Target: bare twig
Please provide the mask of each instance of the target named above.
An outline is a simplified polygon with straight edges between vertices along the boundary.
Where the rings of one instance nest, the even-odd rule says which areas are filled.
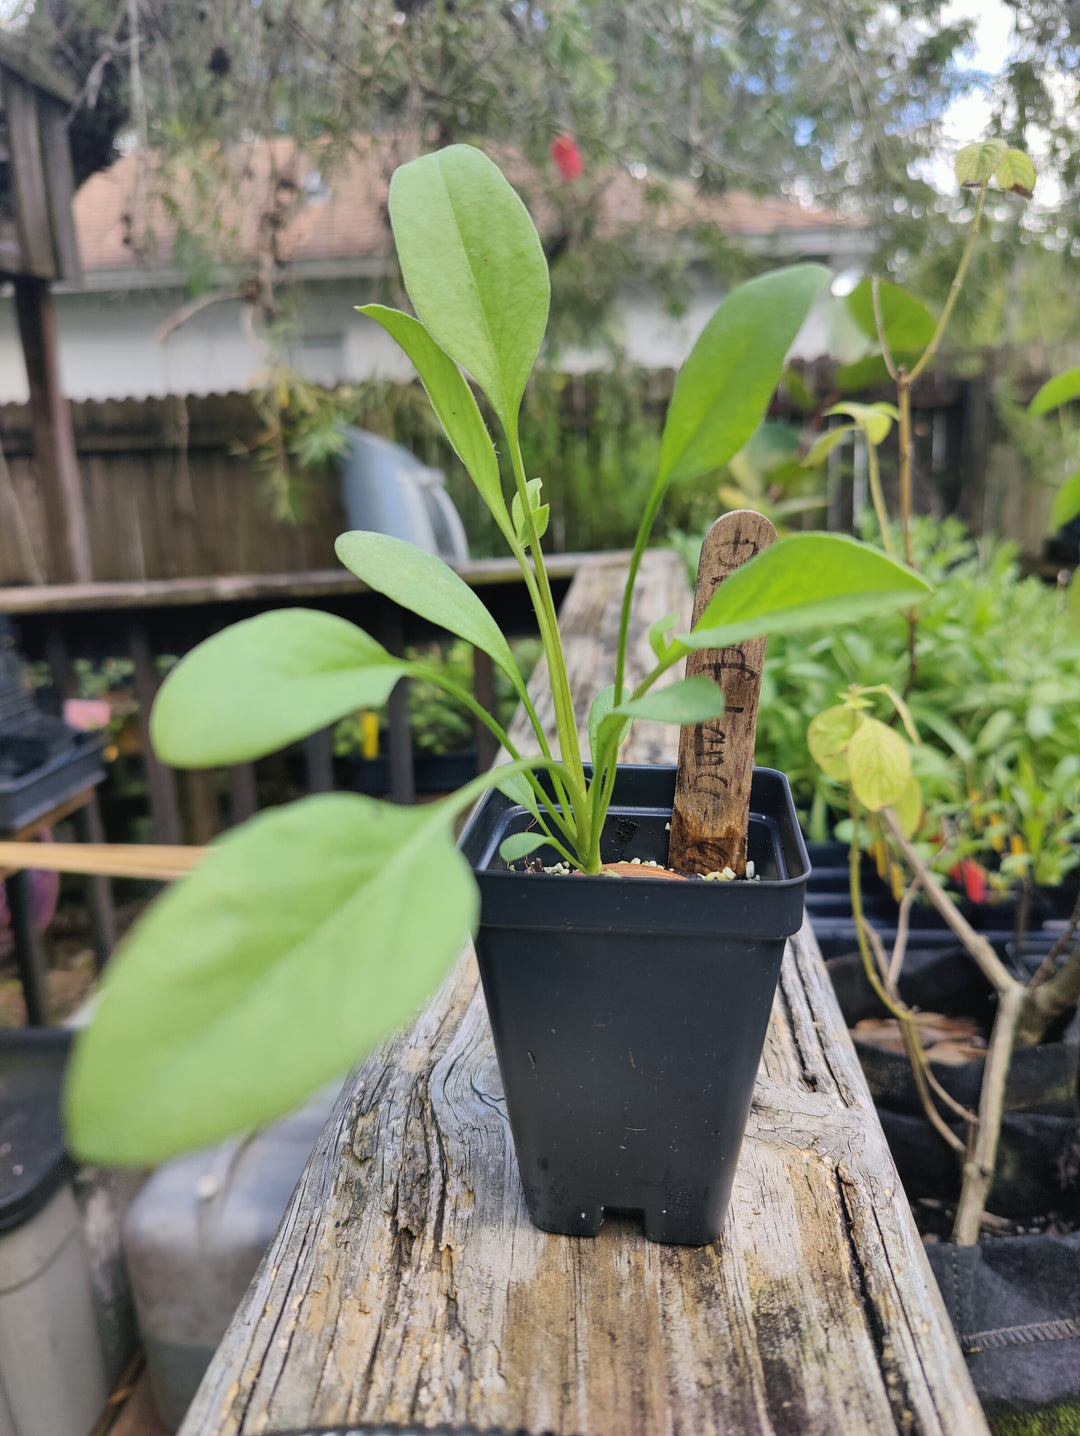
[[[979,1122],[973,1151],[964,1164],[961,1191],[952,1237],[957,1245],[974,1245],[978,1238],[980,1223],[994,1175],[1004,1104],[1005,1089],[1024,992],[1022,984],[1014,983],[1010,989],[1001,993],[986,1059],[979,1105]]]
[[[1056,970],[1058,961],[1073,944],[1080,926],[1080,896],[1079,894],[1065,929],[1053,945],[1028,984],[1029,994],[1051,978]]]
[[[1023,986],[1005,967],[988,941],[972,928],[947,895],[938,879],[925,864],[910,841],[906,838],[891,808],[885,807],[880,814],[890,835],[933,905],[975,961],[987,979],[1000,995],[1014,989],[1023,990]]]
[[[915,898],[921,886],[921,881],[917,875],[915,879],[907,888],[900,903],[897,924],[897,933],[887,975],[887,982],[890,988],[895,990],[906,953],[909,930],[911,909]]]
[[[229,289],[219,289],[205,293],[183,306],[161,325],[155,335],[157,341],[162,342],[199,312],[213,304],[242,297],[239,290],[234,287]]]

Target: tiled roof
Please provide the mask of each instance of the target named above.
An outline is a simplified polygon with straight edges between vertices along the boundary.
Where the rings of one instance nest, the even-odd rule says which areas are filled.
[[[324,187],[309,160],[295,153],[289,140],[239,145],[229,158],[236,186],[217,212],[222,254],[256,255],[260,217],[279,208],[275,250],[280,262],[374,260],[389,256],[391,244],[386,212],[389,176],[397,160],[389,144],[361,140]],[[696,195],[689,184],[676,183],[671,198],[657,207],[649,202],[650,181],[619,170],[598,186],[578,181],[598,206],[597,231],[608,235],[646,223],[657,232],[668,234],[711,223],[724,234],[741,239],[848,227],[848,223],[827,212],[807,209],[782,198],[760,199],[737,191],[706,197]],[[84,183],[74,201],[74,214],[84,269],[88,272],[170,267],[177,226],[160,201],[150,201],[141,212],[135,196],[153,191],[139,167],[156,161],[130,153]],[[540,175],[509,155],[503,165],[529,199],[541,231],[551,226],[554,212],[543,196],[560,183],[556,175]]]

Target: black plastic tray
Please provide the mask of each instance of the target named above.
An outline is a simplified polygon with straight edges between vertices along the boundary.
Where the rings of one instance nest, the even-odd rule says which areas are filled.
[[[73,1037],[70,1029],[18,1029],[0,1032],[0,1233],[16,1228],[32,1218],[45,1204],[70,1173],[74,1165],[65,1152],[61,1128],[60,1095],[64,1071]]]
[[[0,779],[0,834],[15,832],[33,822],[58,804],[88,787],[99,784],[105,777],[105,765],[103,757],[104,738],[100,733],[79,735],[74,747],[36,770],[15,779]]]

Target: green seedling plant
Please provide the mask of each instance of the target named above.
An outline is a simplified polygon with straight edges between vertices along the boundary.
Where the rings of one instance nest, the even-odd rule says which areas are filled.
[[[929,865],[932,855],[914,841],[924,805],[909,746],[917,738],[907,703],[888,685],[852,685],[839,703],[818,714],[808,726],[807,741],[811,754],[825,775],[847,787],[849,799],[849,886],[861,957],[871,989],[899,1023],[920,1099],[931,1125],[956,1153],[962,1172],[961,1191],[952,1236],[959,1245],[976,1242],[995,1170],[1008,1072],[1016,1045],[1034,1045],[1080,999],[1080,902],[1065,933],[1029,984],[1022,983],[1004,966],[988,942],[967,923]],[[816,439],[803,460],[809,465],[822,462],[842,435],[857,427],[867,445],[870,491],[885,547],[892,552],[877,451],[896,421],[898,427],[900,528],[905,558],[912,561],[911,490],[911,387],[936,354],[967,271],[990,185],[1030,198],[1036,175],[1029,157],[996,139],[963,148],[955,161],[958,181],[977,190],[973,220],[946,303],[938,319],[899,287],[870,280],[848,298],[850,314],[881,350],[836,379],[841,389],[880,381],[880,365],[896,384],[897,406],[841,403],[828,412],[844,414],[848,422]],[[914,1015],[898,992],[912,903],[920,893],[933,904],[994,988],[998,997],[977,1113],[964,1109],[937,1083],[919,1038]],[[1046,815],[1052,796],[1035,782],[1030,768],[1017,754],[1006,790],[1001,791],[998,808],[1011,808],[1024,839],[1010,856],[1027,881],[1056,845]],[[896,942],[890,955],[863,913],[859,854],[863,845],[879,849],[880,864],[901,888]],[[952,724],[952,736],[975,755],[981,740],[996,754],[1013,725],[1012,715],[1001,707],[987,717],[985,732],[971,745]],[[1033,400],[1032,412],[1046,412],[1080,394],[1080,370],[1051,381]],[[1080,511],[1080,476],[1073,476],[1060,490],[1054,516],[1060,523]],[[913,611],[908,620],[908,656],[905,698],[917,696],[917,622]],[[1053,726],[1049,711],[1033,703],[1027,710],[1027,733],[1034,739]],[[1075,781],[1074,765],[1064,759],[1054,773],[1063,788]],[[884,697],[892,708],[892,722],[884,722],[868,710]]]
[[[519,439],[519,409],[546,330],[550,282],[540,240],[523,204],[495,165],[476,148],[453,146],[400,167],[393,177],[388,205],[411,314],[373,304],[362,311],[397,340],[414,365],[438,416],[522,572],[541,637],[554,709],[555,741],[549,741],[505,638],[474,591],[441,559],[381,533],[350,532],[337,541],[340,560],[372,589],[487,653],[506,676],[532,724],[534,752],[519,751],[501,725],[445,670],[394,655],[343,618],[297,609],[269,612],[222,631],[181,660],[162,686],[150,723],[156,750],[172,766],[208,768],[256,760],[360,708],[377,708],[405,676],[434,681],[492,730],[509,760],[438,803],[406,809],[345,793],[315,796],[260,815],[213,845],[196,871],[175,883],[149,911],[110,965],[93,1023],[77,1045],[67,1097],[67,1119],[75,1149],[90,1160],[144,1164],[274,1118],[344,1071],[415,1009],[446,971],[478,919],[478,885],[453,840],[454,822],[492,785],[504,790],[532,815],[534,830],[503,843],[502,859],[516,861],[544,843],[585,874],[603,869],[602,834],[621,742],[634,720],[687,724],[717,716],[723,699],[712,680],[675,676],[688,653],[917,602],[929,588],[910,568],[847,536],[807,533],[782,538],[729,577],[688,632],[675,615],[659,616],[650,633],[655,666],[636,686],[627,682],[627,642],[634,585],[654,520],[669,486],[714,470],[742,449],[763,418],[793,340],[829,278],[822,267],[804,263],[754,279],[731,292],[706,326],[678,376],[662,435],[657,473],[642,512],[622,602],[613,681],[592,698],[587,725],[587,769],[541,544],[550,516],[540,477],[531,473]],[[466,374],[481,388],[496,415],[514,478],[509,498],[503,493],[496,450]]]

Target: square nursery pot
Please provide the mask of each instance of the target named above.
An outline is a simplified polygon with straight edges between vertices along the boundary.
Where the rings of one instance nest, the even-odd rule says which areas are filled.
[[[510,870],[497,854],[502,839],[531,825],[530,814],[494,789],[480,803],[460,842],[476,872],[481,892],[481,921],[476,947],[526,1200],[533,1222],[543,1230],[578,1236],[597,1235],[605,1208],[642,1212],[648,1240],[699,1246],[718,1237],[725,1215],[787,936],[801,927],[809,865],[785,776],[772,770],[754,769],[748,851],[760,879],[728,882],[547,874]],[[606,862],[666,858],[676,771],[674,767],[620,767],[601,848]]]

